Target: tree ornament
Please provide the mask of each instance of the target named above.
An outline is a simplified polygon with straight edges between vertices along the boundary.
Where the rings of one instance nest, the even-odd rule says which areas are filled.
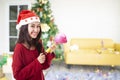
[[[48,33],[44,33],[42,36],[43,39],[46,39],[48,37]]]
[[[46,20],[47,15],[46,17],[46,14],[43,14],[43,15]]]
[[[49,1],[47,0],[42,0],[42,3],[45,4]]]
[[[53,16],[51,14],[47,14],[49,15],[47,16],[51,18]]]
[[[42,1],[43,0],[39,0],[40,4]]]
[[[37,12],[41,11],[39,10],[41,9],[37,8]]]
[[[43,8],[39,8],[39,11],[42,12],[43,10]]]
[[[46,32],[49,31],[50,27],[45,23],[41,23],[41,26],[42,32]]]
[[[52,16],[51,18],[51,22],[54,22],[54,18]]]
[[[40,12],[39,15],[41,18],[43,13],[41,12]]]
[[[54,40],[53,36],[50,36],[48,43],[47,41],[47,46],[50,47],[52,46],[50,45],[52,45]]]

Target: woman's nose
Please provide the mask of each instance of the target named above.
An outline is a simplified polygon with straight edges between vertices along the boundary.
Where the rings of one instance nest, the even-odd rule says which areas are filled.
[[[38,30],[37,26],[36,28],[35,26],[34,31],[37,32]]]

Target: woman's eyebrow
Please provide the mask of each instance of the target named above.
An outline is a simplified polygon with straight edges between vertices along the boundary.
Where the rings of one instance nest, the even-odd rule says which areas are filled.
[[[35,25],[33,22],[31,25]]]

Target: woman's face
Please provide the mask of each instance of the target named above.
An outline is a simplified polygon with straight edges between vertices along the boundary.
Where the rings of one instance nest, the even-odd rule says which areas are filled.
[[[40,22],[33,22],[29,24],[28,25],[28,32],[31,38],[37,38],[38,35],[40,31]]]

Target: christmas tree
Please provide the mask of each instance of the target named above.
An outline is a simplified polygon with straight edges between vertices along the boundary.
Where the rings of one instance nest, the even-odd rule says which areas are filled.
[[[34,11],[40,18],[41,24],[42,34],[42,38],[44,46],[45,50],[46,49],[50,46],[52,41],[55,36],[59,31],[57,26],[54,21],[54,16],[53,18],[51,7],[50,9],[50,4],[49,0],[36,0],[36,4],[35,2],[32,7],[32,11]],[[56,58],[59,58],[63,57],[62,54],[63,52],[62,45],[58,45],[55,51],[56,55]]]

